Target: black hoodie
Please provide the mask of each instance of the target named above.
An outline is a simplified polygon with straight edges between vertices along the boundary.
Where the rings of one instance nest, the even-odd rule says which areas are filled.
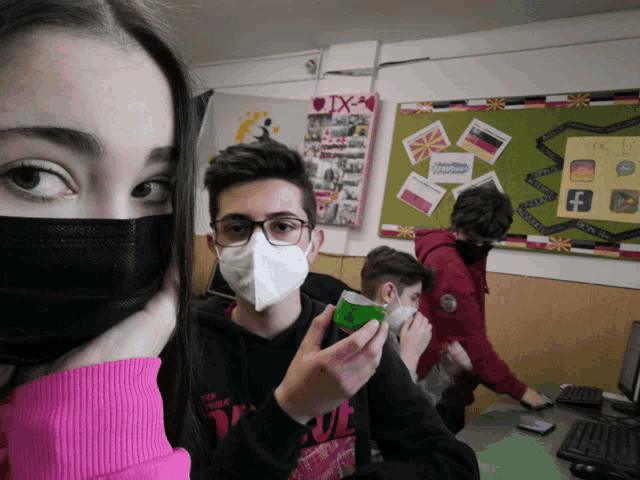
[[[292,419],[278,406],[273,393],[283,378],[312,320],[326,307],[301,293],[302,313],[295,323],[272,339],[263,338],[231,322],[221,303],[214,298],[197,307],[201,348],[200,374],[204,401],[209,419],[213,420],[209,469],[205,472],[192,472],[192,478],[310,479],[319,480],[346,478],[397,479],[432,478],[473,480],[480,477],[475,453],[465,444],[459,441],[448,431],[420,388],[415,385],[401,359],[389,346],[385,345],[380,365],[371,379],[353,397],[331,412],[302,426]],[[332,323],[327,330],[322,346],[326,348],[347,336]],[[371,463],[371,439],[377,440],[386,462]]]

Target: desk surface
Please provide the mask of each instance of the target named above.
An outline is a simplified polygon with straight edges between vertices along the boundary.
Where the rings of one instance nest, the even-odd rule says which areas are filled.
[[[468,444],[477,454],[482,479],[501,480],[523,479],[530,480],[538,479],[553,480],[576,479],[569,471],[571,462],[557,458],[556,453],[574,421],[581,418],[589,418],[589,414],[581,413],[586,410],[556,405],[549,409],[538,411],[528,410],[511,398],[505,398],[498,401],[457,434],[456,438]],[[555,430],[544,436],[516,429],[522,415],[531,415],[556,424]],[[560,391],[559,385],[536,386],[537,390],[555,399]],[[601,409],[594,412],[618,417],[623,416],[612,408],[609,402],[605,399]]]

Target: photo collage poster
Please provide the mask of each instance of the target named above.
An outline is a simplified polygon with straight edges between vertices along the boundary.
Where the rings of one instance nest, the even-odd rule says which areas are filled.
[[[369,92],[357,94],[329,95],[311,98],[308,109],[307,126],[302,149],[308,173],[314,186],[317,204],[318,224],[345,226],[358,226],[360,222],[373,141],[379,108],[379,94]]]

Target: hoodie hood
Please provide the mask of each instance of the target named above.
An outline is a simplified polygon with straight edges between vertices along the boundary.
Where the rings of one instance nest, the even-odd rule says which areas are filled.
[[[434,250],[442,246],[450,246],[454,248],[456,247],[456,240],[453,233],[444,229],[422,229],[415,232],[415,244],[416,256],[419,261],[424,264],[424,259]]]
[[[200,323],[206,322],[206,330],[212,335],[218,338],[221,343],[234,343],[238,341],[243,341],[250,345],[255,345],[261,348],[268,348],[272,349],[285,348],[299,344],[307,330],[300,319],[305,317],[306,312],[311,311],[314,307],[310,298],[301,294],[301,303],[302,309],[300,317],[286,329],[272,338],[264,338],[233,322],[230,317],[230,313],[236,305],[235,301],[225,309],[216,298],[206,300],[202,307],[196,307]]]
[[[231,321],[229,314],[235,303],[226,309],[217,298],[213,297],[196,306],[196,312],[200,337],[196,339],[204,348],[200,359],[206,359],[202,376],[209,376],[206,371],[212,365],[216,365],[215,381],[211,386],[211,392],[215,385],[228,385],[228,394],[247,405],[255,405],[256,399],[265,397],[268,392],[261,391],[256,385],[263,383],[256,380],[256,376],[268,376],[267,370],[281,358],[289,362],[297,350],[308,329],[311,320],[324,310],[324,305],[314,301],[305,295],[301,294],[302,311],[300,317],[287,329],[270,339],[262,337]],[[276,386],[281,379],[277,379]]]

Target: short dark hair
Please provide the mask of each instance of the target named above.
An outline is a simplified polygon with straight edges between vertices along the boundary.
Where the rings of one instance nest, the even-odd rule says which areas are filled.
[[[459,195],[451,213],[451,223],[454,230],[463,232],[472,238],[477,237],[485,239],[502,240],[511,226],[513,219],[513,209],[509,196],[493,188],[477,187],[465,190]]]
[[[424,266],[408,253],[398,251],[387,246],[381,246],[370,251],[361,270],[362,290],[363,295],[369,298],[373,298],[378,288],[383,284],[389,281],[393,282],[398,291],[398,295],[402,295],[404,289],[422,281],[422,291],[429,291],[433,288],[435,280],[433,271]]]
[[[307,216],[307,221],[314,227],[316,223],[316,202],[313,186],[308,176],[303,158],[298,152],[278,142],[270,140],[230,146],[214,157],[211,164],[205,172],[204,184],[209,193],[209,212],[213,223],[217,217],[219,208],[218,199],[221,192],[236,184],[269,179],[280,179],[288,182],[298,187],[302,195],[302,207]]]

